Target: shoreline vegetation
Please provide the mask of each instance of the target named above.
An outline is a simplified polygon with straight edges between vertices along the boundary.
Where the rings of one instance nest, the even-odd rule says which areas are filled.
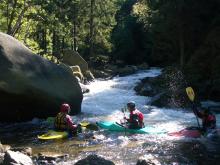
[[[110,64],[122,66],[146,63],[150,66],[165,68],[171,66],[175,66],[181,70],[187,83],[199,92],[199,96],[216,101],[220,101],[220,71],[219,66],[220,60],[219,55],[220,51],[219,47],[220,39],[219,28],[220,2],[217,0],[210,2],[203,1],[198,3],[195,1],[163,1],[159,0],[154,2],[142,0],[138,1],[134,0],[113,0],[104,2],[92,0],[86,1],[82,0],[64,1],[51,1],[45,2],[41,0],[36,1],[17,0],[13,1],[3,1],[0,5],[0,31],[14,37],[27,46],[32,52],[52,61],[57,63],[57,60],[62,61],[65,50],[71,50],[79,53],[91,69],[103,68],[106,64]]]
[[[212,0],[212,2],[183,0],[167,1],[159,0],[155,1],[137,0],[79,0],[63,1],[57,0],[53,1],[37,0],[13,0],[9,1],[3,0],[0,4],[0,95],[1,112],[0,122],[23,122],[35,117],[44,118],[56,115],[62,102],[68,102],[74,109],[70,115],[80,114],[83,94],[90,91],[84,86],[96,78],[110,79],[116,75],[123,76],[130,75],[141,69],[147,69],[151,67],[163,68],[162,74],[155,78],[144,78],[134,89],[138,95],[148,96],[152,97],[151,105],[170,108],[189,107],[189,101],[184,94],[185,86],[191,86],[197,93],[196,104],[206,106],[211,104],[203,101],[209,100],[220,102],[220,9],[220,0]],[[0,142],[0,163],[11,157],[22,157],[26,164],[32,164],[34,160],[28,154],[16,149],[10,149],[10,146],[3,146]],[[213,104],[214,109],[219,112],[219,104]],[[54,161],[67,158],[63,156],[51,160]],[[95,156],[87,158],[92,160],[98,158]],[[113,164],[109,162],[105,164]]]

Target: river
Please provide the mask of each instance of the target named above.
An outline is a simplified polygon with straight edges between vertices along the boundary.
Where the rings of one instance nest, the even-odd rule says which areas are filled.
[[[171,137],[166,134],[152,135],[145,135],[117,133],[100,130],[94,132],[90,131],[80,135],[70,140],[54,141],[50,141],[44,142],[40,141],[36,138],[38,134],[48,129],[48,125],[43,120],[35,119],[29,122],[6,125],[2,124],[1,123],[0,138],[3,144],[9,144],[13,146],[29,146],[33,148],[33,152],[36,153],[44,151],[65,153],[70,154],[70,158],[65,162],[61,162],[61,164],[73,164],[78,160],[83,158],[91,154],[96,154],[114,162],[116,165],[135,165],[139,157],[146,157],[153,160],[157,164],[176,164],[191,164],[195,165],[206,164],[217,164],[220,160],[220,142],[218,139],[214,141],[205,138],[193,139],[189,139],[183,138],[179,139]],[[151,68],[151,69],[139,72],[135,74],[123,77],[115,77],[110,80],[96,80],[88,85],[87,86],[90,90],[90,92],[84,95],[82,106],[82,113],[76,116],[73,116],[73,120],[78,122],[83,120],[95,123],[97,121],[105,120],[118,121],[123,118],[123,114],[121,111],[128,101],[135,101],[138,109],[144,113],[144,118],[145,125],[150,125],[160,129],[162,128],[168,132],[176,131],[189,126],[197,126],[196,119],[191,110],[183,109],[173,109],[159,108],[148,105],[148,103],[151,99],[150,97],[138,96],[135,93],[133,89],[136,83],[141,79],[147,77],[154,77],[161,74],[161,69],[155,68]],[[218,127],[220,123],[220,114],[216,114],[217,120]],[[92,133],[96,139],[89,138]]]

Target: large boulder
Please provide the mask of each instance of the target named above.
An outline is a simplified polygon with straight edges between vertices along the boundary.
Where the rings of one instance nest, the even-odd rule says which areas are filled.
[[[33,54],[30,50],[17,40],[10,36],[0,32],[0,72],[1,70],[0,79],[0,98],[1,112],[0,121],[18,121],[29,120],[35,117],[43,117],[54,116],[59,110],[61,103],[65,102],[69,103],[72,108],[71,114],[78,114],[81,110],[81,104],[83,97],[81,89],[77,79],[73,76],[69,70],[55,64],[37,55]]]
[[[80,55],[78,52],[71,50],[70,50],[67,49],[62,51],[62,57],[60,61],[66,64],[67,65],[71,66],[71,68],[73,72],[73,74],[77,76],[81,81],[82,83],[85,79],[85,81],[92,81],[94,80],[94,76],[93,75],[89,69],[88,64]]]

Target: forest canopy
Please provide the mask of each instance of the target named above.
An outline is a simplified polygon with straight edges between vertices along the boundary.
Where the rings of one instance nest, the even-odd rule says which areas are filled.
[[[77,51],[88,61],[99,56],[105,56],[111,62],[121,61],[125,64],[139,64],[145,62],[152,66],[167,66],[174,65],[180,68],[185,74],[192,84],[199,86],[198,84],[206,84],[210,88],[220,91],[219,82],[220,84],[220,37],[220,0],[213,0],[209,2],[204,0],[173,0],[169,1],[163,0],[2,0],[0,4],[0,31],[6,33],[15,37],[21,41],[37,54],[52,59],[56,57],[59,59],[60,52],[65,49],[71,49]]]

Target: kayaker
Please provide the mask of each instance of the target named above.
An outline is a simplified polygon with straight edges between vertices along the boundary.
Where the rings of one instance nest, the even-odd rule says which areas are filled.
[[[73,123],[71,116],[69,114],[71,110],[70,105],[66,103],[63,103],[60,108],[60,112],[57,115],[54,122],[54,126],[56,130],[62,131],[66,131],[70,132],[74,134],[77,133],[77,127],[78,127],[77,125]]]
[[[135,104],[135,102],[131,101],[127,103],[127,109],[128,109],[130,113],[129,118],[124,117],[125,121],[126,119],[128,123],[128,127],[131,129],[139,129],[144,127],[144,121],[143,123],[144,117],[144,116],[140,111],[136,109]]]
[[[197,116],[202,119],[202,130],[205,132],[216,129],[216,118],[214,114],[210,112],[210,110],[205,108],[203,111],[199,111],[196,107],[193,107],[193,111],[195,114]]]

